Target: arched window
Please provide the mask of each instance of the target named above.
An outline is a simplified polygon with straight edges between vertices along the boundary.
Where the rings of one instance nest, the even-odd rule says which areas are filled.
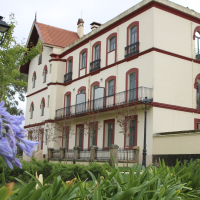
[[[116,85],[116,76],[112,76],[108,77],[105,81],[105,101],[104,105],[106,105],[106,107],[111,107],[115,105],[115,101]]]
[[[44,116],[44,112],[45,104],[45,99],[43,98],[40,105],[41,111],[41,116]]]
[[[35,88],[36,75],[36,72],[33,73],[32,82],[32,88]]]
[[[139,22],[137,21],[132,23],[127,27],[127,47],[125,47],[125,57],[128,57],[133,55],[139,53]]]
[[[81,65],[81,69],[82,69],[86,67],[86,52],[83,52],[82,55]]]
[[[30,119],[34,118],[33,117],[34,105],[32,101],[30,108]]]
[[[90,64],[90,73],[96,70],[100,69],[101,55],[101,41],[98,41],[94,43],[92,47],[92,62]]]
[[[111,38],[110,41],[110,47],[109,51],[111,51],[115,50],[115,36]]]
[[[125,87],[126,95],[126,102],[132,102],[137,100],[138,98],[138,76],[139,70],[137,68],[133,68],[129,70],[126,73],[126,89]]]
[[[199,60],[200,60],[200,32],[197,31],[195,34],[195,51],[196,59]]]
[[[114,95],[114,79],[113,79],[109,81],[108,84],[108,96]]]
[[[47,82],[46,81],[46,76],[48,72],[47,70],[47,66],[46,64],[43,70],[43,83]]]

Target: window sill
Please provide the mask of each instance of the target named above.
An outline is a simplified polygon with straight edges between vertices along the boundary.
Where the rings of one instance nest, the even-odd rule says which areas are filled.
[[[35,87],[32,87],[33,90]]]
[[[43,64],[41,63],[37,64],[39,65]]]
[[[86,68],[84,68],[79,69],[82,70]]]
[[[45,82],[47,81],[43,82],[43,83],[47,83]]]
[[[115,51],[115,48],[114,50],[107,52],[110,53],[112,52]]]

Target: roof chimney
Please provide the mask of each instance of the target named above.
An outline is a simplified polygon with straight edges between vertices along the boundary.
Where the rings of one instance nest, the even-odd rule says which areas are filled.
[[[77,26],[78,24],[77,29],[77,33],[81,39],[82,36],[83,38],[84,33],[83,35],[84,29],[84,23],[83,19],[80,19],[79,17],[78,21]]]
[[[91,29],[95,29],[99,27],[100,25],[101,27],[101,24],[96,22],[94,22],[89,25],[91,25]]]

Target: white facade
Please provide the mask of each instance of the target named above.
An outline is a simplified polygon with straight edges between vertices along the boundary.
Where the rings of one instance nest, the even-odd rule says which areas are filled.
[[[176,4],[166,0],[144,0],[115,18],[95,29],[90,32],[66,47],[62,48],[45,44],[42,54],[42,63],[38,66],[38,56],[29,63],[28,81],[27,104],[25,128],[35,127],[42,124],[45,128],[45,124],[51,122],[56,124],[59,117],[60,113],[65,112],[65,94],[70,95],[70,106],[76,105],[76,96],[80,89],[84,89],[86,94],[86,102],[91,101],[93,95],[91,89],[94,82],[106,90],[105,96],[108,96],[108,80],[115,80],[114,89],[115,103],[122,103],[118,98],[120,93],[130,89],[130,74],[136,72],[136,88],[144,87],[149,88],[150,93],[140,94],[139,88],[136,102],[138,103],[137,118],[137,140],[135,144],[140,147],[140,163],[142,159],[142,154],[144,134],[144,112],[140,105],[142,99],[146,96],[153,99],[153,101],[147,115],[147,163],[152,163],[153,139],[153,134],[160,132],[165,132],[187,130],[193,130],[195,119],[200,119],[200,111],[197,107],[197,90],[195,86],[199,72],[199,66],[200,62],[196,59],[194,34],[196,29],[200,23],[200,14]],[[120,147],[124,147],[124,138],[116,118],[115,104],[108,110],[100,110],[98,117],[101,128],[98,132],[97,137],[97,146],[101,148],[105,147],[103,138],[106,134],[104,130],[106,126],[106,120],[111,119],[115,121],[114,126],[114,143]],[[125,57],[125,47],[130,46],[130,31],[133,26],[137,26],[137,42],[139,42],[139,51],[130,57]],[[76,134],[77,124],[81,124],[89,119],[91,114],[89,111],[84,111],[85,115],[74,117],[72,128]],[[90,73],[90,63],[94,61],[95,57],[95,45],[99,45],[100,68]],[[72,80],[64,81],[64,75],[69,73],[67,69],[68,62],[71,58],[72,64]],[[112,37],[115,37],[115,50],[109,53],[109,42]],[[74,133],[69,139],[69,149],[74,148],[76,138]],[[82,69],[82,52],[86,52],[86,68]],[[50,146],[56,149],[64,145],[60,139],[57,144],[52,142]],[[83,140],[83,148],[88,148],[88,135],[84,135]],[[48,73],[47,71],[46,83],[43,83],[43,71],[46,64]],[[44,114],[42,117],[40,105],[43,98],[45,102]],[[30,108],[32,101],[34,105],[33,117],[30,120]],[[33,75],[36,71],[36,79],[34,88],[32,87]],[[46,153],[46,144],[43,147],[43,153]],[[59,109],[63,109],[62,112],[57,110]]]

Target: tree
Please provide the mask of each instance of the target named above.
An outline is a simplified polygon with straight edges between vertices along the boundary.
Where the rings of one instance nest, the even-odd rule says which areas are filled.
[[[135,133],[135,131],[130,128],[134,125],[133,124],[132,122],[135,118],[136,113],[137,115],[137,107],[136,105],[132,106],[128,105],[130,104],[124,104],[126,105],[117,106],[117,115],[116,117],[118,125],[119,123],[120,129],[119,133],[122,133],[125,137],[125,148],[127,149],[129,149],[129,144],[127,144],[127,137],[130,141],[130,137],[134,135]],[[127,168],[128,166],[128,150],[127,151]],[[137,123],[136,121],[135,123]]]
[[[31,60],[35,57],[42,52],[42,47],[43,45],[40,39],[35,47],[32,43],[27,47],[25,46],[23,40],[21,44],[16,43],[16,39],[13,35],[14,33],[14,29],[17,24],[13,12],[10,15],[10,20],[7,24],[11,26],[7,33],[6,38],[4,42],[0,47],[0,101],[5,100],[5,105],[8,109],[7,110],[14,115],[20,115],[23,111],[17,108],[18,103],[15,99],[15,95],[18,94],[21,101],[25,101],[25,95],[27,88],[27,75],[21,74],[19,70],[21,65],[23,65]]]
[[[91,117],[88,121],[84,121],[84,133],[89,135],[90,139],[91,141],[92,139],[92,145],[96,144],[95,143],[94,139],[96,138],[97,131],[101,129],[101,126],[98,119],[98,113],[94,113],[96,114],[91,115]]]

